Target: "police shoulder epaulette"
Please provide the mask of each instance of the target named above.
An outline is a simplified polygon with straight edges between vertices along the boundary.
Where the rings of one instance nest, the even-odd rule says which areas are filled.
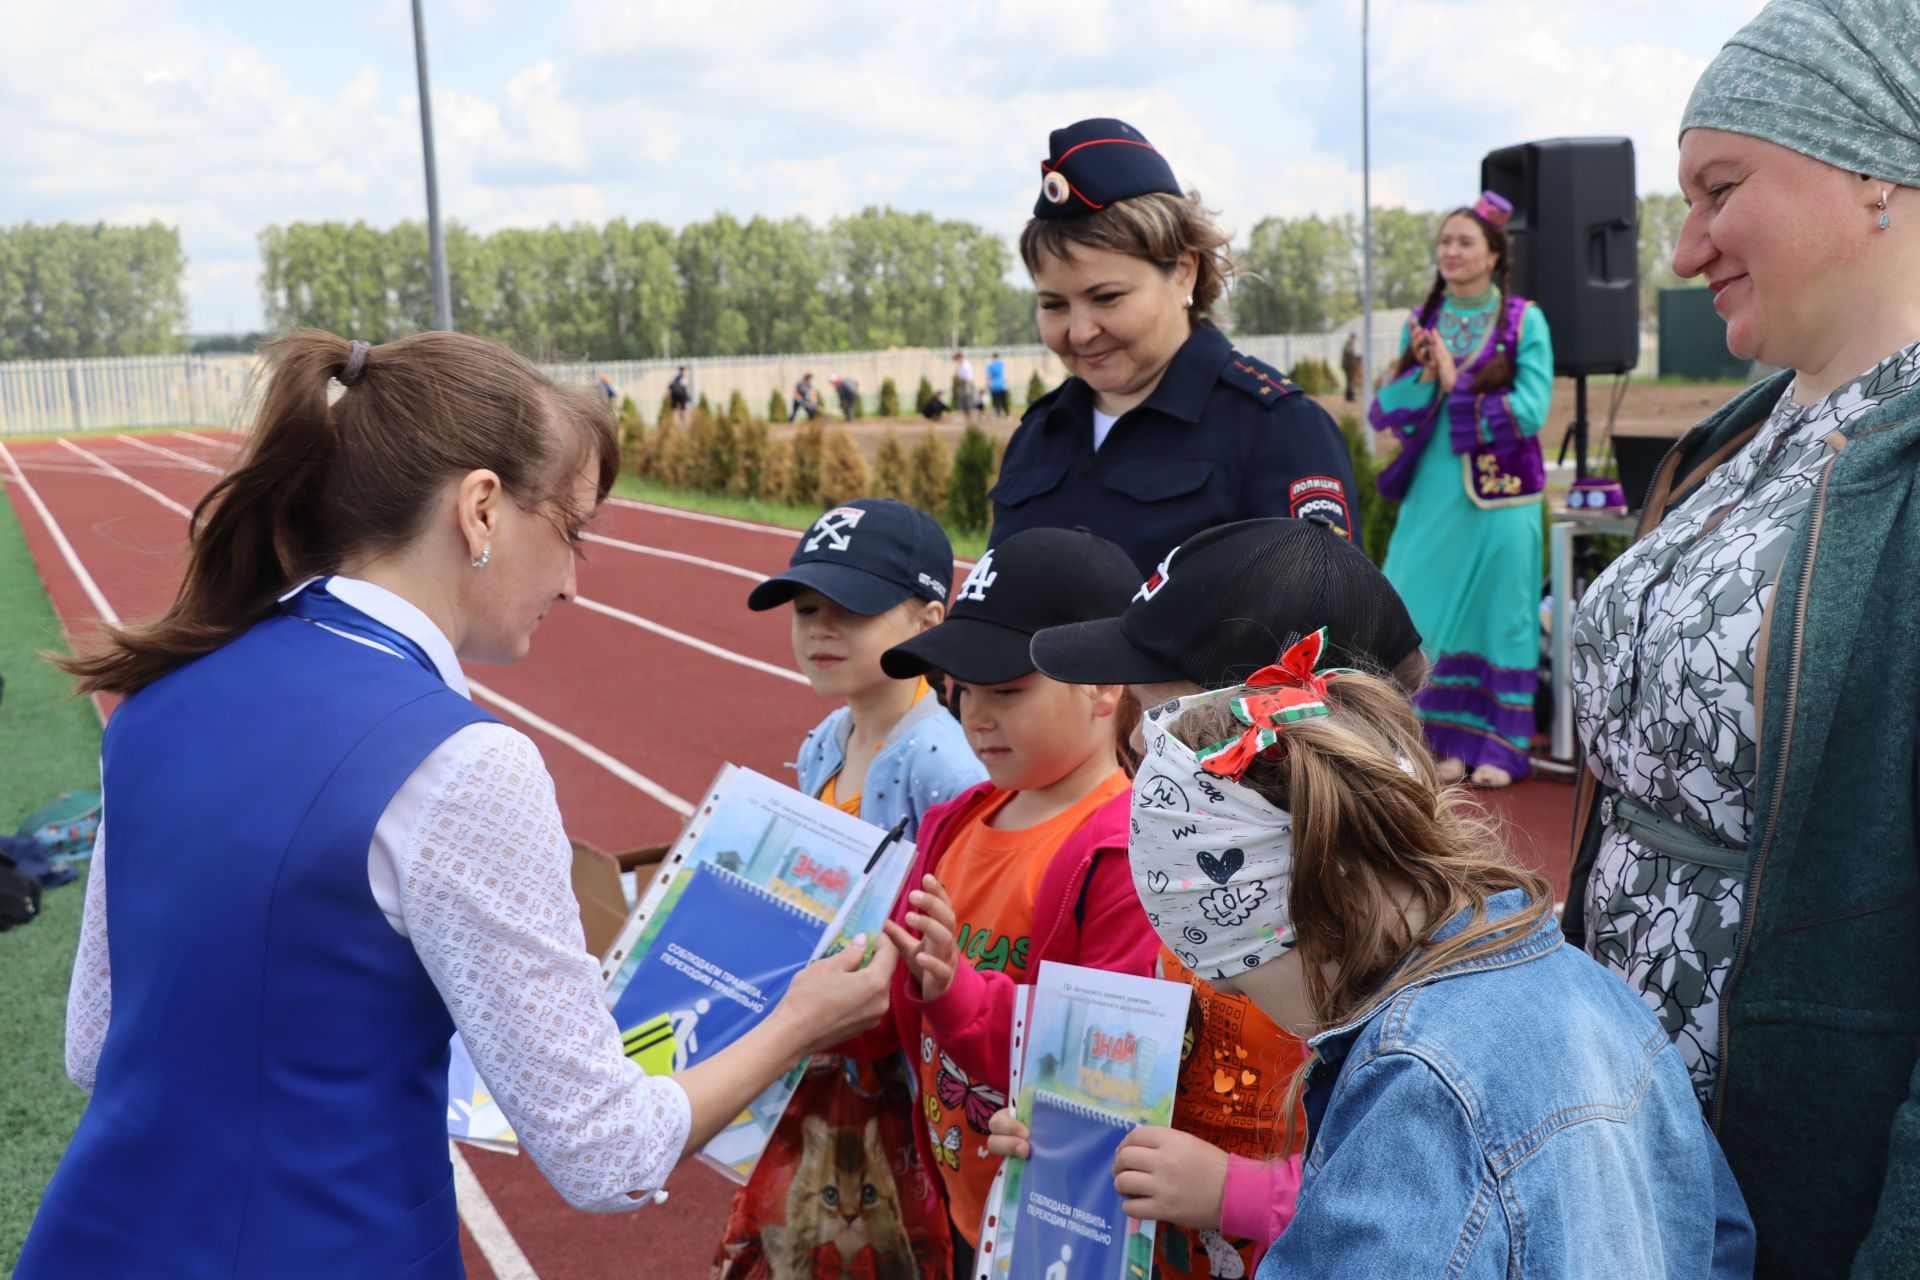
[[[1277,403],[1289,396],[1299,393],[1300,388],[1278,370],[1264,362],[1234,350],[1230,356],[1221,376],[1222,381],[1237,388],[1263,403]]]

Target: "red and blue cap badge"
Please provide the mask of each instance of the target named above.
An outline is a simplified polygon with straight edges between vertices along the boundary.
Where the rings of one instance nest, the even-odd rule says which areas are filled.
[[[1050,156],[1041,162],[1042,184],[1033,212],[1039,218],[1077,217],[1099,211],[1112,202],[1151,193],[1183,194],[1170,165],[1137,129],[1117,119],[1095,117],[1051,132],[1049,139]]]

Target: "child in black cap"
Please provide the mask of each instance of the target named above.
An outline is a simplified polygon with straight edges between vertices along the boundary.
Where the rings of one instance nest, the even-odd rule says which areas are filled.
[[[1419,638],[1398,595],[1377,568],[1339,532],[1318,521],[1277,518],[1229,523],[1193,537],[1162,558],[1118,617],[1051,628],[1035,635],[1031,659],[1056,681],[1124,681],[1145,708],[1209,689],[1231,688],[1278,659],[1291,645],[1324,626],[1330,639],[1324,666],[1361,668],[1389,677],[1409,695],[1422,684],[1427,669]],[[1261,1255],[1291,1220],[1300,1181],[1299,1155],[1274,1149],[1286,1127],[1284,1088],[1306,1053],[1303,1042],[1284,1031],[1244,996],[1220,992],[1190,972],[1168,948],[1159,950],[1159,977],[1190,983],[1195,999],[1190,1051],[1183,1062],[1172,1128],[1138,1128],[1121,1148],[1115,1172],[1127,1174],[1126,1195],[1150,1202],[1142,1214],[1163,1223],[1156,1245],[1156,1271],[1169,1279],[1253,1273]]]
[[[956,724],[929,694],[924,679],[893,677],[881,668],[881,656],[891,647],[942,622],[954,558],[946,535],[931,517],[902,502],[869,497],[828,510],[801,536],[786,571],[758,585],[749,595],[748,607],[759,612],[792,602],[792,641],[796,666],[820,696],[844,702],[806,737],[796,763],[799,789],[888,830],[905,818],[907,839],[913,839],[927,809],[979,782],[985,775]]]
[[[1150,973],[1159,948],[1133,889],[1126,857],[1129,782],[1119,754],[1127,696],[1122,683],[1066,686],[1035,672],[1029,653],[1032,634],[1044,627],[1116,615],[1134,589],[1139,574],[1122,548],[1084,531],[1048,528],[1021,532],[985,555],[955,593],[948,620],[886,653],[883,668],[901,679],[940,669],[953,685],[956,714],[992,780],[933,810],[921,830],[917,862],[887,930],[910,960],[896,971],[892,1018],[860,1041],[862,1054],[882,1055],[902,1046],[920,1075],[923,1121],[914,1131],[924,1160],[944,1180],[955,1241],[957,1276],[970,1274],[985,1198],[999,1161],[984,1150],[988,1120],[1008,1089],[1010,1017],[1016,984],[1030,982],[1042,959],[1139,974]]]

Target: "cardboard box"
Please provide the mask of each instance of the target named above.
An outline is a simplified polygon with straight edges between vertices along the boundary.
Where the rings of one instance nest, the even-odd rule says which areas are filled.
[[[621,878],[623,871],[637,871],[636,881],[643,889],[671,846],[665,844],[644,846],[611,854],[587,842],[574,839],[572,880],[588,951],[598,959],[605,956],[630,911]]]

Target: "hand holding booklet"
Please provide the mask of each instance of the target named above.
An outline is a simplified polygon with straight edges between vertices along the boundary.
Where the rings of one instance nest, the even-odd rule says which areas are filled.
[[[912,847],[880,829],[752,771],[726,764],[717,776],[613,942],[603,962],[606,996],[628,1056],[651,1074],[671,1074],[713,1057],[770,1013],[801,967],[841,948],[858,933],[877,939],[913,857]],[[701,1153],[725,1175],[742,1181],[750,1174],[799,1079],[804,1064],[770,1087]],[[484,1087],[469,1065],[452,1083],[477,1090],[450,1097],[450,1131],[461,1138],[502,1140],[484,1124],[498,1114],[485,1106]]]
[[[1190,997],[1188,985],[1043,961],[1034,984],[1022,989],[1014,1011],[1012,1078],[1019,1116],[1029,1127],[1030,1157],[1006,1161],[990,1194],[976,1262],[976,1280],[1133,1280],[1151,1272],[1155,1223],[1127,1219],[1113,1184],[1112,1166],[1119,1144],[1135,1126],[1170,1124]]]

